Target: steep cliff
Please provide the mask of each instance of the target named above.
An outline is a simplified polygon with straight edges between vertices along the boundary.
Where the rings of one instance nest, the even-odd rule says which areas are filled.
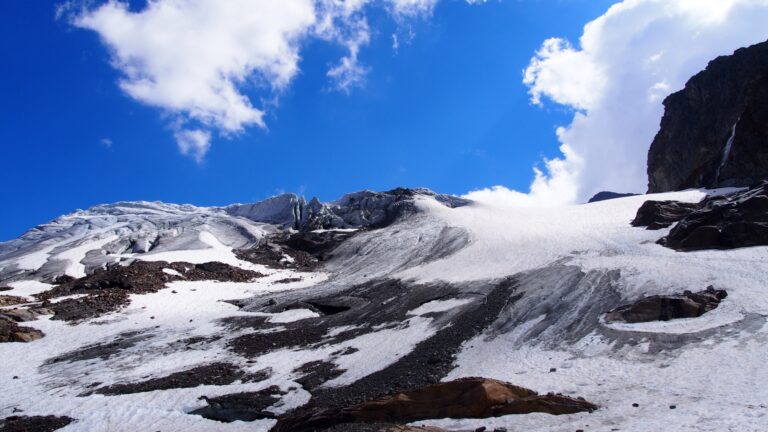
[[[720,57],[710,62],[706,69],[689,80],[684,89],[671,95],[664,101],[665,111],[660,130],[650,147],[648,161],[649,193],[655,193],[700,187],[751,186],[768,176],[768,41],[750,47],[737,50],[733,55]]]

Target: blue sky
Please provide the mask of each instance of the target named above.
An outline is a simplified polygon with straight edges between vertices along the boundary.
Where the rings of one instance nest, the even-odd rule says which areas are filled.
[[[3,183],[1,240],[12,239],[31,227],[78,208],[122,200],[149,200],[210,205],[257,201],[281,192],[295,192],[327,201],[359,189],[386,190],[399,186],[428,187],[439,192],[458,194],[495,185],[527,192],[533,178],[532,169],[546,160],[563,157],[555,127],[571,124],[575,112],[621,111],[605,105],[586,106],[593,88],[612,81],[576,64],[555,75],[574,80],[583,94],[573,95],[546,80],[548,70],[558,72],[548,60],[575,53],[594,64],[597,50],[579,50],[578,42],[586,23],[604,14],[614,0],[510,0],[471,5],[463,1],[442,0],[431,12],[403,17],[381,7],[369,7],[365,13],[371,40],[360,48],[357,61],[368,70],[363,83],[347,92],[335,89],[326,72],[348,53],[345,44],[311,36],[300,41],[298,71],[280,91],[270,91],[248,80],[237,90],[265,113],[265,127],[246,125],[240,132],[226,133],[212,126],[210,149],[200,161],[179,153],[174,137],[180,115],[130,97],[117,83],[125,73],[115,66],[111,50],[96,31],[76,26],[66,16],[56,19],[56,1],[0,1],[0,134],[0,179]],[[723,38],[722,30],[712,36],[730,43],[722,46],[702,40],[701,46],[718,45],[708,51],[682,46],[680,52],[698,56],[653,83],[653,88],[671,81],[669,92],[680,86],[712,56],[766,36],[762,26],[755,36]],[[564,41],[542,60],[535,83],[540,94],[557,102],[533,105],[522,74],[544,41],[553,36],[573,42],[573,48]],[[660,99],[649,101],[653,109],[644,126],[652,138],[661,107]],[[621,190],[639,189],[644,176],[635,174],[631,183],[614,182]],[[142,12],[145,1],[132,1],[130,12]],[[607,21],[605,34],[627,26]],[[399,48],[393,49],[393,33],[399,35]],[[638,173],[645,161],[633,157]],[[731,3],[753,3],[760,0],[735,0]],[[652,43],[672,43],[656,36]],[[596,183],[583,190],[590,192],[602,184]],[[649,54],[659,49],[649,42]],[[612,70],[598,64],[594,70]],[[692,13],[683,7],[675,13]],[[622,11],[629,18],[636,12]],[[618,174],[626,172],[618,163]],[[547,165],[550,174],[558,169]]]
[[[75,209],[117,200],[157,200],[208,205],[256,201],[283,191],[294,191],[328,200],[358,189],[384,190],[398,186],[425,186],[441,192],[457,194],[496,183],[525,188],[531,179],[531,165],[543,156],[557,152],[553,126],[565,121],[563,110],[531,107],[521,73],[544,38],[556,35],[577,38],[584,23],[598,15],[611,2],[588,0],[557,1],[510,1],[477,7],[454,1],[439,4],[431,17],[409,20],[415,36],[394,52],[391,35],[398,31],[398,23],[382,12],[371,18],[376,24],[370,45],[361,52],[361,60],[370,70],[364,86],[346,93],[330,89],[326,68],[342,54],[338,46],[319,40],[310,41],[302,52],[301,71],[266,117],[268,131],[254,126],[234,138],[214,138],[211,150],[201,164],[179,154],[161,111],[130,99],[116,86],[120,74],[109,65],[109,53],[94,32],[75,28],[54,17],[55,7],[45,1],[0,3],[0,52],[4,65],[0,71],[0,149],[4,163],[0,174],[4,187],[0,240],[14,238],[28,228]],[[258,89],[248,89],[253,99],[262,96]]]

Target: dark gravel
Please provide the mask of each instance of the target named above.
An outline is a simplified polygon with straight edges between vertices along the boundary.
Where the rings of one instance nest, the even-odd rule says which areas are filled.
[[[94,393],[110,396],[180,388],[190,388],[202,385],[227,385],[239,380],[243,382],[256,382],[265,380],[269,377],[269,373],[265,371],[254,374],[247,374],[236,366],[226,363],[213,363],[208,365],[201,366],[181,372],[174,373],[165,377],[151,379],[146,381],[136,383],[118,384],[99,388],[80,396],[87,396]]]
[[[4,419],[0,420],[0,432],[51,432],[63,428],[76,420],[68,417],[59,417],[51,415],[49,416],[11,416]]]

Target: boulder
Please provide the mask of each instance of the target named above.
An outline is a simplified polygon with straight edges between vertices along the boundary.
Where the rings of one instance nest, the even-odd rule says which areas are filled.
[[[614,322],[637,323],[656,321],[666,321],[684,318],[696,318],[718,307],[719,303],[727,297],[727,292],[723,290],[716,290],[710,286],[706,290],[695,293],[686,290],[682,295],[660,295],[647,297],[630,304],[619,307],[606,313],[605,321],[609,323]]]
[[[649,149],[648,160],[649,194],[693,188],[710,188],[728,186],[750,186],[768,177],[768,41],[753,46],[737,50],[733,55],[720,57],[710,62],[706,69],[690,79],[684,89],[669,96],[664,102],[665,110],[660,129]]]
[[[44,333],[42,331],[29,327],[19,326],[16,322],[0,318],[0,343],[17,342],[30,342],[44,337]]]
[[[273,431],[306,431],[320,429],[347,423],[373,423],[382,422],[403,424],[427,419],[448,418],[487,418],[512,414],[543,413],[556,415],[595,411],[597,406],[582,399],[577,399],[557,394],[540,395],[531,390],[498,380],[479,378],[464,378],[452,381],[440,383],[410,391],[399,393],[340,409],[320,409],[297,418],[285,417],[280,419]]]

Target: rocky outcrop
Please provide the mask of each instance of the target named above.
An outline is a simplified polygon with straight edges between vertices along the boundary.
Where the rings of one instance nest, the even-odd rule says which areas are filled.
[[[746,191],[724,196],[713,197],[706,199],[700,204],[698,209],[682,219],[660,243],[673,249],[684,251],[689,251],[707,249],[729,249],[754,246],[763,246],[768,245],[768,182],[764,182],[758,186]]]
[[[464,378],[433,385],[384,397],[341,409],[320,410],[299,418],[286,418],[279,421],[272,431],[304,431],[323,429],[337,424],[352,423],[374,423],[378,422],[405,423],[428,419],[451,418],[487,418],[513,414],[544,413],[556,415],[595,411],[597,406],[582,399],[577,399],[557,394],[540,395],[531,390],[493,379],[475,378]]]
[[[44,333],[39,330],[32,328],[18,325],[16,322],[0,317],[0,343],[15,342],[30,342],[44,337]]]
[[[604,320],[609,323],[614,322],[637,323],[656,321],[666,321],[684,318],[696,318],[718,307],[719,303],[727,297],[727,292],[723,290],[716,290],[710,286],[706,290],[695,293],[686,290],[682,295],[651,296],[639,300],[634,303],[622,306],[607,312]]]
[[[660,130],[651,145],[648,156],[649,193],[654,193],[702,187],[710,188],[725,186],[750,186],[768,177],[768,41],[750,47],[737,50],[733,55],[720,57],[710,62],[706,69],[689,80],[684,89],[671,95],[664,101],[665,111]]]
[[[367,190],[348,194],[336,201],[324,203],[315,198],[308,202],[305,198],[292,194],[280,195],[255,204],[240,204],[227,207],[223,210],[232,215],[244,217],[254,221],[273,224],[304,231],[323,229],[372,227],[377,228],[389,225],[402,215],[417,211],[414,202],[417,196],[428,196],[451,208],[467,205],[470,201],[454,196],[437,194],[427,189],[414,189],[399,188],[384,192],[373,192]]]
[[[701,206],[697,203],[686,203],[675,201],[646,201],[639,208],[635,218],[630,224],[635,227],[645,227],[649,230],[656,230],[669,227],[694,211]]]
[[[609,200],[621,198],[635,196],[638,194],[628,193],[619,193],[607,191],[603,191],[596,194],[591,198],[589,199],[588,203],[592,203],[597,202]]]

